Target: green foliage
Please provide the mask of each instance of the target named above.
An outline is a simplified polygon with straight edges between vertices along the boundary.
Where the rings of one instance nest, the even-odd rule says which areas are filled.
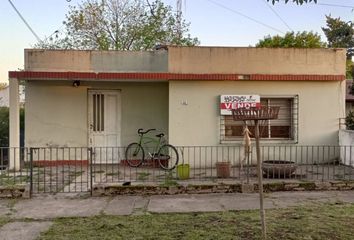
[[[317,0],[292,0],[292,2],[297,3],[295,4],[301,5],[305,3],[309,3],[314,2],[312,3],[317,3]],[[268,2],[271,1],[273,5],[274,4],[277,2],[280,2],[280,0],[267,0]],[[288,3],[289,1],[290,0],[285,0],[285,3]]]
[[[0,107],[0,147],[4,147],[9,146],[9,108],[7,107]]]
[[[167,187],[178,186],[178,184],[174,177],[172,176],[175,175],[175,172],[168,172],[165,176],[164,182],[161,184],[159,185],[162,187]]]
[[[275,35],[277,36],[268,36],[264,37],[264,39],[259,41],[256,45],[256,47],[269,47],[292,48],[319,48],[324,47],[327,45],[325,43],[321,41],[321,38],[319,34],[311,32],[304,31],[302,32],[297,32],[296,34],[293,32],[288,32],[283,36]]]
[[[333,18],[329,15],[330,16],[326,16],[326,21],[327,27],[322,27],[322,29],[327,38],[328,43],[328,47],[337,48],[346,48],[347,50],[347,59],[351,59],[354,53],[354,34],[353,23],[351,22],[345,22],[343,21],[339,18]]]
[[[345,120],[347,130],[354,130],[354,111],[350,111],[346,117]]]
[[[58,33],[56,36],[38,44],[34,47],[42,48],[59,49],[86,49],[109,50],[150,50],[159,44],[180,45],[190,46],[199,44],[198,38],[192,38],[188,33],[189,24],[182,20],[180,35],[177,30],[178,23],[176,14],[174,14],[171,7],[166,5],[160,0],[155,0],[151,3],[143,4],[139,1],[131,0],[108,0],[104,1],[98,0],[87,0],[76,6],[71,6],[64,22],[65,28],[65,33]]]
[[[139,172],[141,173],[137,173],[137,180],[141,181],[145,181],[149,179],[147,178],[152,174],[145,172]]]
[[[353,73],[352,75],[353,69],[353,64],[352,60],[348,59],[347,58],[346,65],[346,78],[348,79],[352,79],[353,77]],[[354,91],[353,92],[354,94]]]
[[[6,224],[10,222],[12,220],[8,217],[2,216],[0,218],[0,227],[1,227]]]
[[[7,107],[0,107],[0,147],[8,147],[9,145],[9,108]],[[20,129],[24,130],[24,117],[25,113],[23,108],[21,108],[20,111]]]

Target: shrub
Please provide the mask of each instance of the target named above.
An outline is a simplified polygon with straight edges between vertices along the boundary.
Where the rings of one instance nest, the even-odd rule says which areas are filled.
[[[350,111],[346,117],[345,121],[347,130],[354,130],[354,111]]]
[[[0,107],[0,147],[8,147],[9,145],[9,108],[7,107]],[[25,113],[23,108],[21,108],[20,111],[20,129],[21,145],[23,145],[23,141],[24,125],[24,115]]]

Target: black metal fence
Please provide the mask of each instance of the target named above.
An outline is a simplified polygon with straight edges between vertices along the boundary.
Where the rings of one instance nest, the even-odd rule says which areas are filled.
[[[16,148],[0,147],[0,186],[12,186],[20,184],[27,184],[30,180],[30,172],[29,163],[27,158],[29,149],[27,148]],[[9,158],[11,155],[14,160],[12,164],[10,169],[9,165]]]
[[[0,148],[0,186],[11,186],[25,184],[29,184],[31,193],[47,193],[70,192],[83,192],[90,191],[91,187],[90,163],[92,156],[90,148],[46,148]]]
[[[145,149],[145,158],[143,164],[138,167],[130,167],[125,157],[125,147],[105,147],[89,148],[83,147],[47,148],[0,148],[0,186],[10,186],[20,184],[29,184],[32,193],[89,192],[93,185],[105,183],[154,184],[168,185],[175,184],[191,184],[202,181],[219,182],[249,182],[256,181],[256,152],[254,146],[248,154],[242,146],[182,146],[177,148],[179,159],[178,165],[172,170],[165,170],[160,167],[158,160],[151,149]],[[294,146],[279,145],[275,146],[261,146],[263,166],[264,181],[289,181],[298,180],[321,181],[344,180],[354,180],[354,146]]]

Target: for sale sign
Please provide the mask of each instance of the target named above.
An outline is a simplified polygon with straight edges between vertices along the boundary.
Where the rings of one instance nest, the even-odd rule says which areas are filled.
[[[221,95],[220,100],[220,105],[221,115],[232,115],[232,109],[247,108],[245,109],[254,108],[259,108],[261,107],[260,100],[260,96],[258,95]]]

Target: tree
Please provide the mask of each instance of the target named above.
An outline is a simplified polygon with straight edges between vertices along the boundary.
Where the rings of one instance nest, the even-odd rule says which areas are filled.
[[[54,38],[50,38],[36,45],[36,47],[43,48],[85,49],[110,50],[149,50],[160,44],[183,45],[190,46],[199,44],[198,38],[192,38],[188,32],[189,23],[181,20],[181,32],[178,31],[178,26],[177,15],[172,13],[172,8],[166,5],[160,0],[155,0],[151,3],[147,0],[145,5],[142,1],[130,0],[88,0],[76,6],[71,6],[64,22],[65,30],[63,34],[58,33]]]
[[[7,107],[0,107],[0,147],[8,147],[9,145],[9,108]],[[25,115],[24,108],[20,108],[20,129],[21,139],[23,139],[24,127],[24,117]]]
[[[352,111],[350,111],[346,117],[345,119],[346,127],[347,130],[354,130],[354,112]]]
[[[332,18],[330,14],[329,16],[326,16],[326,23],[327,27],[322,27],[322,29],[327,38],[328,46],[334,48],[345,48],[347,49],[346,78],[352,78],[352,67],[353,69],[352,62],[352,58],[354,54],[354,26],[352,22],[347,22],[343,21],[339,18]]]
[[[312,2],[317,3],[317,0],[292,0],[292,2],[297,3],[295,4],[302,5],[304,3],[308,3]],[[268,2],[271,1],[273,5],[274,4],[276,4],[274,3],[281,1],[279,0],[267,0]],[[289,1],[290,0],[285,0],[285,3],[288,3]]]
[[[328,44],[329,47],[336,48],[346,48],[347,50],[347,59],[351,59],[354,53],[354,32],[353,23],[351,22],[345,22],[343,21],[339,18],[333,18],[329,15],[330,16],[326,16],[326,23],[327,27],[322,27],[322,29],[327,38]]]
[[[277,36],[268,36],[264,37],[264,39],[259,41],[256,45],[256,47],[270,47],[293,48],[316,48],[325,47],[326,43],[322,42],[319,34],[311,32],[304,31],[302,32],[297,32],[296,34],[293,32],[288,32],[283,36],[275,35]]]

